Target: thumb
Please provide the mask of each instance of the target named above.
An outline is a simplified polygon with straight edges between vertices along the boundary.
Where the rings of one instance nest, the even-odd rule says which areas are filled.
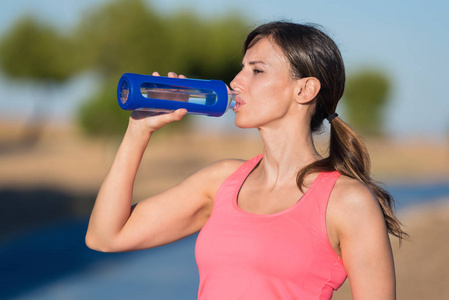
[[[178,121],[182,119],[187,113],[188,111],[185,109],[180,109],[176,110],[176,111],[172,113],[173,121]]]
[[[185,109],[179,109],[175,111],[167,114],[162,114],[161,117],[162,118],[164,123],[170,123],[175,121],[179,121],[187,114],[187,110]]]

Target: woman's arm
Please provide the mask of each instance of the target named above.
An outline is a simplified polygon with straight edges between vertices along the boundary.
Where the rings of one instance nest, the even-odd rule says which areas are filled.
[[[396,290],[395,283],[395,275],[393,257],[389,238],[383,214],[377,200],[368,188],[358,181],[342,176],[337,182],[329,202],[327,219],[331,242],[341,257],[347,273],[351,288],[353,299],[395,299]]]
[[[90,248],[101,251],[110,252],[128,251],[158,246],[174,241],[200,230],[210,215],[214,196],[221,182],[235,170],[242,162],[236,160],[224,161],[213,164],[202,169],[189,177],[178,185],[160,194],[142,201],[132,209],[132,198],[134,181],[141,159],[153,132],[168,123],[179,120],[185,115],[186,110],[179,110],[174,113],[152,116],[142,112],[132,112],[128,127],[110,170],[103,183],[98,194],[90,219],[86,237],[86,243]]]
[[[99,191],[91,216],[86,237],[86,244],[93,249],[108,252],[115,252],[135,250],[154,247],[169,243],[189,235],[201,229],[208,218],[212,209],[213,199],[220,185],[242,162],[235,160],[221,161],[208,166],[198,171],[176,186],[162,193],[139,202],[134,209],[131,208],[133,187],[134,181],[140,161],[150,136],[138,131],[128,128],[111,168]],[[172,116],[163,116],[169,118],[177,118],[176,113]]]

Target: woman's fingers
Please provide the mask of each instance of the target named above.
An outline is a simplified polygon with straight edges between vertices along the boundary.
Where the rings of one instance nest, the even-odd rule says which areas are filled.
[[[142,130],[145,132],[153,132],[172,122],[179,121],[184,117],[187,112],[187,109],[179,109],[175,111],[170,113],[151,112],[137,111],[133,111],[130,117],[130,122],[129,126],[135,129]]]
[[[181,74],[181,75],[176,74],[178,73],[172,72],[168,72],[168,77],[175,78],[185,78],[183,79],[187,78],[186,76]],[[160,76],[159,72],[156,72],[156,71],[151,74],[154,76]]]
[[[179,109],[177,110],[173,113],[173,115],[174,121],[178,121],[182,119],[187,113],[188,111],[185,109]]]
[[[182,119],[187,112],[187,110],[183,109],[179,109],[171,113],[161,114],[157,116],[151,117],[147,120],[147,126],[153,130],[157,130],[168,124],[172,122],[179,121]]]

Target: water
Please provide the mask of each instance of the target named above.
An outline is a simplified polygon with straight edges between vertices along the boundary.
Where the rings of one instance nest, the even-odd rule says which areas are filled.
[[[449,199],[449,182],[434,182],[436,183],[416,184],[404,184],[386,185],[385,187],[390,194],[395,198],[396,202],[396,209],[399,211],[403,209],[417,204],[424,203],[430,203],[444,199]]]
[[[196,299],[199,280],[194,254],[195,235],[169,245],[153,249],[127,253],[106,254],[93,251],[87,248],[84,243],[84,236],[87,226],[87,219],[77,219],[38,228],[3,242],[0,246],[0,299],[31,299],[35,300],[86,299],[165,299]],[[401,210],[419,203],[430,203],[449,197],[449,182],[423,185],[391,185],[386,187],[398,202],[397,209]]]
[[[197,294],[197,287],[199,282],[197,269],[194,257],[194,246],[196,235],[187,238],[172,244],[153,249],[126,253],[101,253],[88,249],[83,242],[87,226],[87,219],[78,219],[33,231],[9,241],[0,248],[0,299],[56,299],[190,299],[195,299]]]

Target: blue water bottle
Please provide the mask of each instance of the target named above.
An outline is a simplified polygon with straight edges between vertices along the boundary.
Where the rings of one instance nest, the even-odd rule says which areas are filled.
[[[218,117],[223,115],[229,108],[233,108],[235,104],[235,97],[236,93],[232,91],[228,91],[227,85],[222,81],[218,80],[206,80],[196,79],[174,78],[159,76],[154,76],[128,73],[124,73],[120,79],[118,85],[117,94],[118,102],[121,108],[125,110],[138,110],[160,112],[170,112],[182,108],[186,108],[189,114],[198,114]]]

